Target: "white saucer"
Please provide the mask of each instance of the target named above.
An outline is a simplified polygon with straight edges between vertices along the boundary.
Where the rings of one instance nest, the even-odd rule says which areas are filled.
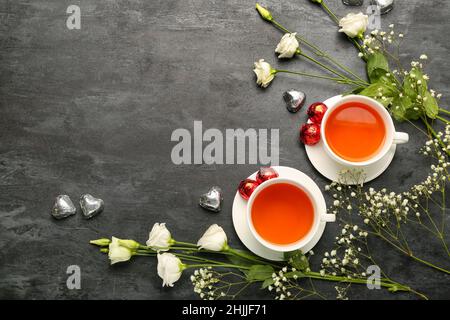
[[[242,198],[238,192],[236,192],[232,209],[232,216],[234,227],[239,238],[247,248],[255,254],[266,259],[276,261],[284,261],[283,252],[274,251],[260,244],[252,234],[248,225],[246,215],[247,205],[247,201]],[[325,200],[318,186],[310,177],[298,170],[293,168],[281,166],[272,166],[276,170],[280,177],[283,177],[301,181],[312,192],[318,195],[319,200],[317,210],[320,212],[326,212],[326,205]],[[308,245],[300,249],[305,253],[311,250],[317,243],[320,239],[325,229],[326,222],[320,221],[316,235]],[[256,179],[256,172],[247,178]]]
[[[305,145],[306,152],[310,161],[317,171],[327,178],[332,181],[339,181],[339,174],[342,170],[349,169],[331,158],[324,149],[323,141],[319,141],[316,145],[311,146]],[[387,169],[394,157],[396,149],[396,145],[394,143],[385,156],[375,163],[367,167],[360,168],[364,171],[365,178],[363,182],[368,182],[378,177]],[[336,102],[342,96],[338,95],[328,99],[323,102],[327,105],[330,105]],[[352,184],[360,183],[362,181],[354,181],[356,182],[347,181],[347,183]]]

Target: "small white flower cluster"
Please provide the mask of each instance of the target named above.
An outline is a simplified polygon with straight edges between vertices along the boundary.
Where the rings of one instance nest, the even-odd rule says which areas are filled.
[[[450,180],[450,175],[447,168],[450,167],[450,164],[447,152],[450,152],[450,125],[447,125],[444,132],[437,132],[437,138],[427,141],[421,151],[422,155],[431,156],[438,162],[430,166],[431,171],[425,180],[421,183],[412,187],[410,191],[404,194],[413,199],[421,197],[430,197],[435,192],[440,191],[444,188],[446,183]]]
[[[424,66],[423,63],[426,60],[428,60],[428,55],[422,54],[419,59],[421,61],[411,61],[411,67],[412,67],[410,71],[403,71],[403,76],[408,76],[412,80],[410,84],[411,89],[416,91],[428,81],[431,79],[427,74],[422,74]],[[441,99],[443,94],[437,93],[434,89],[429,89],[430,95],[434,98]],[[427,97],[419,94],[416,99],[416,102],[421,103],[426,103]],[[417,70],[420,70],[420,76],[417,76]],[[397,70],[395,70],[394,74],[399,74]]]
[[[349,298],[347,296],[348,289],[350,288],[350,284],[349,284],[345,286],[336,286],[334,287],[337,292],[336,300],[349,300]]]
[[[193,275],[191,275],[190,279],[194,287],[194,292],[199,294],[200,298],[206,300],[214,300],[226,296],[225,292],[218,292],[214,286],[216,284],[220,281],[215,275],[211,268],[203,268],[195,270]]]
[[[340,235],[335,238],[337,244],[336,249],[324,253],[324,257],[322,260],[320,273],[321,277],[330,274],[333,276],[345,276],[350,279],[355,278],[362,278],[366,277],[364,270],[361,266],[361,256],[362,248],[358,245],[365,242],[368,235],[367,231],[363,230],[357,225],[346,224],[342,229]]]
[[[366,50],[371,54],[377,51],[379,51],[386,46],[386,43],[391,44],[395,44],[400,45],[400,39],[404,38],[404,34],[397,34],[394,30],[394,26],[392,23],[389,27],[389,31],[384,31],[376,29],[369,34],[364,37],[362,47]]]
[[[273,273],[272,275],[273,285],[269,285],[268,288],[269,291],[273,291],[276,293],[275,300],[287,300],[292,297],[292,293],[289,289],[293,287],[291,279],[296,280],[299,278],[295,273],[298,271],[294,268],[283,267],[278,273]],[[294,273],[292,276],[287,277],[285,274],[289,272]]]
[[[438,161],[438,165],[446,168],[447,166],[445,163],[447,153],[450,149],[450,125],[447,125],[444,132],[437,132],[437,138],[430,140],[426,142],[424,147],[421,149],[421,153],[425,155],[434,157]],[[437,139],[438,137],[441,141],[441,142]]]
[[[402,194],[398,194],[394,192],[389,192],[384,188],[378,191],[374,190],[373,188],[369,188],[368,192],[365,193],[365,198],[366,202],[361,206],[360,214],[363,218],[366,225],[377,226],[384,228],[389,223],[391,216],[394,216],[397,222],[406,222],[406,218],[410,210],[412,204],[407,197]]]

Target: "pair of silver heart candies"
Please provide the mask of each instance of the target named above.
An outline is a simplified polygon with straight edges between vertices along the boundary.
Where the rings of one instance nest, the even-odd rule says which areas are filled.
[[[72,201],[68,195],[60,195],[56,197],[54,205],[52,209],[51,214],[55,219],[63,219],[75,214],[76,214],[77,209]],[[89,194],[85,194],[80,197],[79,202],[83,217],[89,219],[102,212],[104,208],[104,202],[101,198],[96,198]]]

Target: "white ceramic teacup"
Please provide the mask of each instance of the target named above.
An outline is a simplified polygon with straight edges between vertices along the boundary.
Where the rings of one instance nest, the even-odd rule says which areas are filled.
[[[247,222],[251,232],[258,242],[269,249],[281,252],[287,252],[300,249],[311,242],[317,242],[322,235],[323,231],[323,228],[319,228],[320,224],[326,222],[334,222],[336,218],[334,214],[327,214],[326,210],[326,206],[321,193],[317,194],[312,192],[304,185],[301,182],[292,180],[287,178],[282,178],[278,177],[266,181],[259,185],[253,192],[248,201],[246,216],[247,214]],[[283,245],[273,243],[266,240],[258,234],[254,226],[251,215],[252,215],[252,209],[254,201],[261,191],[270,186],[279,183],[283,183],[292,185],[304,191],[312,202],[314,210],[314,219],[313,224],[308,233],[303,237],[297,241],[289,244]]]
[[[333,105],[327,105],[328,109],[322,120],[321,129],[321,139],[323,142],[324,147],[328,155],[337,162],[347,166],[348,167],[359,167],[368,166],[376,162],[385,156],[391,148],[393,144],[400,144],[407,143],[409,139],[408,133],[396,132],[395,129],[392,118],[384,106],[377,101],[371,98],[359,95],[349,95],[343,97],[335,102]],[[328,144],[326,139],[327,133],[326,126],[327,128],[327,120],[336,108],[348,102],[357,102],[362,103],[370,107],[380,115],[385,125],[386,133],[384,144],[376,154],[375,154],[368,160],[359,162],[349,161],[335,154]]]

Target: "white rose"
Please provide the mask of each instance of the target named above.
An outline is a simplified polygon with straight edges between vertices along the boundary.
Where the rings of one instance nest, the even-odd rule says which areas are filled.
[[[264,88],[267,87],[274,78],[275,77],[275,73],[270,64],[264,61],[264,59],[260,59],[259,61],[254,63],[255,68],[253,70],[257,77],[257,84]]]
[[[212,224],[206,231],[203,235],[198,241],[197,244],[200,248],[200,249],[204,249],[214,251],[221,251],[227,249],[227,237],[224,231],[221,227],[216,224]]]
[[[119,262],[123,262],[127,261],[132,257],[133,253],[131,249],[121,244],[119,239],[115,237],[112,237],[112,241],[109,245],[109,249],[108,254],[110,261],[111,265]]]
[[[296,53],[299,47],[299,43],[297,39],[296,38],[296,33],[286,33],[281,39],[277,46],[275,50],[276,53],[280,53],[278,57],[279,58],[292,58]]]
[[[170,253],[164,253],[162,254],[158,254],[157,257],[158,261],[157,270],[159,276],[163,281],[163,287],[166,286],[173,287],[173,284],[180,279],[182,272],[185,267],[181,260],[174,255]]]
[[[339,21],[339,25],[341,28],[338,32],[343,32],[348,36],[352,38],[363,35],[367,28],[368,22],[368,16],[363,14],[361,12],[357,14],[350,13]]]
[[[149,234],[149,238],[146,242],[146,245],[154,250],[167,251],[170,246],[171,246],[172,242],[171,234],[167,228],[166,229],[165,223],[155,223],[152,228],[152,229]]]

